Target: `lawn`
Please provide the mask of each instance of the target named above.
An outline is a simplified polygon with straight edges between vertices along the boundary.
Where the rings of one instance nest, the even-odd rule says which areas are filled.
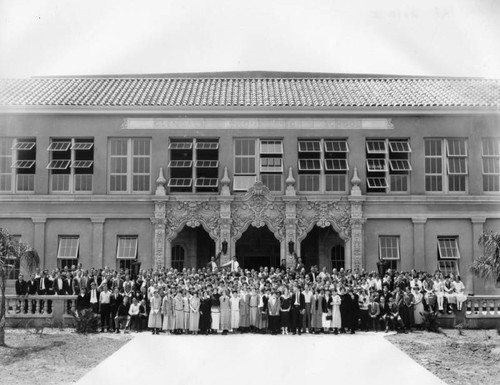
[[[92,334],[84,335],[75,333],[73,329],[44,329],[41,335],[33,330],[19,329],[6,329],[6,341],[8,348],[0,347],[0,383],[12,385],[41,383],[46,384],[71,384],[75,382],[95,366],[117,350],[133,337],[128,334]]]
[[[489,385],[500,384],[500,337],[496,330],[465,330],[461,331],[450,329],[444,329],[442,333],[415,332],[407,334],[399,334],[387,337],[389,341],[405,352],[416,361],[448,384],[472,384]]]

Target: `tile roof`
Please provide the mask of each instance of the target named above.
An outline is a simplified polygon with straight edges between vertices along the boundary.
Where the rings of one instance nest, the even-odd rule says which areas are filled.
[[[500,107],[500,80],[469,78],[408,78],[404,77],[368,78],[349,77],[335,78],[215,78],[119,77],[83,77],[61,78],[0,79],[0,106],[138,107],[168,107],[172,108],[221,107],[280,107],[284,109],[296,108],[389,107],[395,108],[416,107]]]

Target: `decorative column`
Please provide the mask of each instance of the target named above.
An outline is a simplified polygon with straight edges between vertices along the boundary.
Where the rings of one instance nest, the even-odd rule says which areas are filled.
[[[471,255],[467,252],[461,254],[461,268],[462,274],[466,272],[464,282],[465,287],[466,285],[466,291],[470,293],[474,293],[474,275],[467,271],[468,267],[472,264],[474,258],[479,256],[484,252],[483,248],[479,245],[478,241],[480,237],[484,230],[484,224],[486,221],[486,217],[475,217],[471,218],[472,226],[472,236],[473,254]],[[491,280],[489,281],[485,281],[485,285],[491,284]],[[494,291],[494,282],[492,288]]]
[[[105,218],[97,217],[91,217],[92,229],[92,254],[90,262],[91,266],[103,266],[104,264],[103,258],[104,236],[104,226]]]
[[[220,256],[219,264],[228,263],[233,254],[235,249],[235,244],[232,239],[231,234],[232,221],[231,212],[231,203],[235,198],[231,195],[230,186],[231,181],[228,175],[227,167],[225,167],[223,177],[221,180],[221,192],[217,199],[220,203],[219,216],[220,214],[219,223],[219,230],[218,232],[219,236],[216,245],[216,254],[220,252],[221,258]],[[226,252],[223,254],[224,245],[226,245]]]
[[[413,266],[415,270],[420,271],[425,271],[426,262],[425,259],[425,224],[428,218],[422,217],[416,217],[412,218],[413,226],[413,255],[414,261]]]
[[[351,204],[351,217],[350,221],[351,231],[351,265],[352,269],[361,269],[363,265],[363,240],[364,236],[363,231],[363,225],[364,223],[362,205],[366,198],[367,197],[362,196],[359,186],[361,181],[357,173],[357,168],[354,168],[353,177],[351,180],[352,185],[351,194],[348,199]]]
[[[297,221],[296,206],[299,199],[296,195],[295,182],[293,175],[292,167],[290,167],[288,176],[286,180],[286,193],[283,199],[285,202],[285,237],[281,247],[281,259],[286,259],[286,265],[291,267],[295,266],[295,255],[289,251],[292,245],[293,249],[298,258],[300,255],[300,246],[297,241],[297,234],[296,227]]]
[[[163,168],[160,168],[158,179],[156,181],[157,187],[154,198],[155,206],[154,217],[150,218],[154,228],[154,241],[153,246],[154,254],[153,267],[156,269],[166,266],[167,267],[171,267],[171,261],[165,261],[166,247],[166,233],[165,228],[167,220],[166,217],[166,201],[167,201],[165,185],[166,181],[163,174]]]
[[[45,217],[33,217],[32,221],[34,225],[34,236],[33,247],[38,253],[40,257],[40,264],[43,268],[47,266],[47,261],[45,257],[45,230],[47,218]]]

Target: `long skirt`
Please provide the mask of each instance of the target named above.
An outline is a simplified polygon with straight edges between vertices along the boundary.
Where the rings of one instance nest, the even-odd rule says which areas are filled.
[[[188,331],[190,323],[189,325],[190,313],[185,311],[184,312],[184,324],[183,329]]]
[[[279,331],[280,325],[280,316],[269,316],[269,329],[274,333]]]
[[[148,328],[161,328],[162,326],[161,313],[159,312],[155,314],[153,311],[150,311],[149,317],[148,320]]]
[[[233,330],[239,328],[239,324],[240,318],[239,310],[234,310],[236,311],[231,311],[231,327]]]
[[[257,306],[253,307],[250,307],[250,326],[254,326],[257,327],[258,325],[258,318],[259,310]]]
[[[422,302],[417,303],[419,304],[414,305],[414,310],[413,308],[414,316],[414,324],[417,325],[422,325],[424,322],[423,311],[424,313],[424,307]]]
[[[211,311],[211,316],[212,320],[211,329],[218,330],[220,330],[220,312],[219,308],[212,308]]]
[[[338,305],[334,305],[333,307],[332,316],[331,327],[334,328],[341,328],[342,322],[341,317],[340,306]]]
[[[174,328],[174,320],[172,314],[168,314],[163,316],[163,324],[162,329],[165,330],[173,330]]]
[[[190,312],[189,323],[189,331],[198,331],[199,327],[200,312]]]
[[[331,314],[327,313],[323,313],[322,316],[322,327],[325,328],[330,328],[331,326],[332,320],[327,319],[327,317]]]
[[[414,326],[414,311],[413,306],[409,307],[405,305],[404,305],[400,307],[400,314],[405,327],[410,328]]]
[[[240,313],[240,319],[239,323],[240,327],[249,327],[250,325],[250,317],[249,312],[247,312],[243,314]]]
[[[260,313],[258,319],[258,323],[257,327],[260,329],[264,329],[268,328],[268,314],[266,313],[262,313],[259,308]]]
[[[445,297],[449,304],[456,304],[457,302],[457,297],[455,293],[450,293],[452,294],[445,293]]]
[[[290,312],[288,311],[280,311],[280,315],[281,327],[289,327],[290,325]]]
[[[184,314],[183,310],[176,310],[174,314],[174,329],[184,329]]]
[[[313,314],[312,312],[311,323],[311,327],[314,328],[322,328],[322,313],[320,312],[314,312]]]
[[[221,309],[220,316],[220,329],[223,330],[229,330],[231,327],[231,313],[229,309]]]

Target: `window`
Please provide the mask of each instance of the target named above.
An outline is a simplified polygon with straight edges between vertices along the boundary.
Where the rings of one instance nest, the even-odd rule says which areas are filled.
[[[482,140],[482,159],[483,165],[482,169],[483,175],[483,191],[488,192],[500,192],[500,138],[486,138]]]
[[[169,165],[170,177],[168,185],[170,192],[192,193],[190,192],[217,192],[219,182],[218,175],[219,157],[218,153],[219,145],[218,140],[214,139],[172,139],[169,146],[170,154],[170,160]]]
[[[93,139],[84,139],[66,138],[64,139],[53,139],[47,149],[50,154],[50,160],[47,167],[50,171],[51,192],[62,193],[91,193],[93,189],[93,174],[94,146]]]
[[[184,269],[185,257],[185,251],[183,246],[179,245],[174,245],[176,246],[173,246],[171,251],[172,259],[172,268],[176,269],[177,271],[181,271]]]
[[[459,274],[459,268],[458,263],[460,256],[458,241],[458,237],[452,236],[447,237],[438,237],[438,268],[444,275],[448,275],[451,273],[455,274]]]
[[[148,138],[114,138],[109,140],[109,193],[146,193],[151,191],[151,140]]]
[[[332,270],[335,269],[338,271],[346,266],[345,265],[345,251],[343,246],[341,245],[337,245],[331,248],[331,266]]]
[[[19,276],[20,272],[20,258],[15,257],[10,255],[7,255],[6,260],[6,275],[7,279],[17,280]],[[21,240],[21,235],[11,235],[11,236],[15,241],[20,242]]]
[[[468,160],[467,144],[466,139],[454,138],[452,139],[425,139],[425,183],[427,192],[467,192]]]
[[[349,168],[347,157],[349,149],[346,139],[318,139],[314,140],[298,140],[298,160],[299,190],[305,192],[335,192],[337,193],[346,192],[347,188],[347,175]]]
[[[11,193],[15,192],[24,193],[29,193],[34,192],[34,180],[36,169],[36,143],[34,138],[0,138],[0,192],[6,192]]]
[[[367,189],[367,192],[380,193],[405,193],[409,192],[409,175],[412,170],[410,159],[411,148],[408,139],[367,139],[366,144]]]
[[[400,259],[400,247],[399,236],[379,236],[379,259],[385,262],[386,268],[394,270],[398,270],[398,262]]]
[[[235,139],[235,168],[234,183],[233,187],[235,191],[245,191],[258,180],[268,187],[271,192],[282,192],[282,177],[284,168],[283,163],[283,147],[281,139],[264,139],[244,138],[242,139]]]
[[[63,269],[66,265],[69,269],[73,265],[78,265],[79,249],[79,236],[60,236],[59,239],[57,258],[59,268]]]
[[[132,264],[136,261],[137,257],[138,247],[138,236],[118,236],[116,258],[118,262],[119,268],[124,270],[128,269],[130,271],[132,267]]]

